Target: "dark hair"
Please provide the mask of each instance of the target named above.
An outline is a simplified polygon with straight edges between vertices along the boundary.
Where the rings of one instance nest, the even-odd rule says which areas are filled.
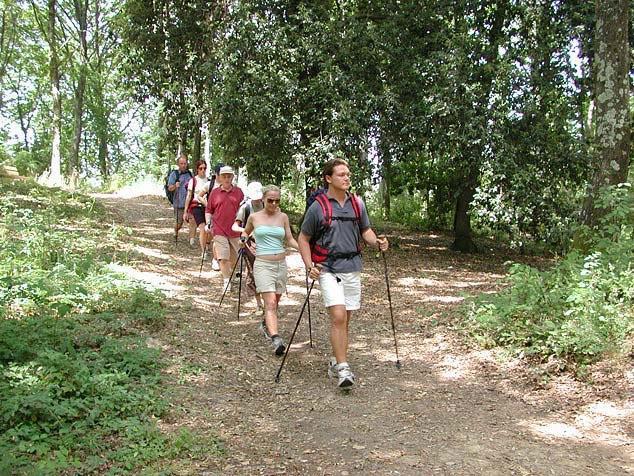
[[[204,165],[206,168],[206,162],[203,160],[200,159],[196,161],[195,168],[197,174],[198,168],[202,165]]]
[[[326,182],[326,176],[331,176],[334,172],[334,168],[339,165],[344,165],[349,168],[348,162],[343,159],[339,158],[335,158],[330,160],[324,164],[322,175],[325,184]]]
[[[216,163],[215,170],[215,175],[219,175],[219,172],[221,168],[225,166],[225,164],[221,162],[217,164]]]

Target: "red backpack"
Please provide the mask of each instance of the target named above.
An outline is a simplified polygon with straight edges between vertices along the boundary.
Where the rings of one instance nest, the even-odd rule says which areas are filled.
[[[350,197],[355,216],[354,218],[344,217],[332,217],[332,205],[329,200],[325,191],[314,196],[314,200],[318,202],[322,210],[323,218],[318,231],[310,240],[311,258],[314,263],[323,263],[330,259],[351,258],[361,253],[359,245],[356,252],[348,253],[333,253],[326,247],[318,243],[330,227],[333,219],[344,221],[355,221],[359,227],[361,216],[361,208],[359,200],[357,196],[351,193]]]

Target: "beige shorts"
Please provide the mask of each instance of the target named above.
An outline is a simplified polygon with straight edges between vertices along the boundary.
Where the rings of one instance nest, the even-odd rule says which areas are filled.
[[[217,235],[213,236],[214,249],[216,253],[216,259],[221,260],[225,260],[236,259],[238,251],[240,247],[240,241],[239,237],[233,238],[229,238],[225,236]]]
[[[326,272],[321,272],[319,278],[319,283],[325,308],[337,305],[345,305],[347,311],[352,311],[360,309],[361,299],[361,295],[360,272],[334,274]]]
[[[254,275],[257,292],[261,293],[270,292],[274,292],[277,294],[282,294],[286,291],[287,273],[287,266],[285,260],[275,261],[270,261],[259,259],[256,257],[253,268]]]

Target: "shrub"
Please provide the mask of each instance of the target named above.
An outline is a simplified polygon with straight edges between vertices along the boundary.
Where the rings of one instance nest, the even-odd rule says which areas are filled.
[[[469,304],[467,326],[477,342],[487,346],[499,345],[508,346],[545,359],[552,355],[581,363],[588,363],[596,360],[606,353],[620,350],[634,330],[634,269],[632,265],[634,254],[634,197],[628,185],[609,188],[601,200],[605,205],[610,204],[610,210],[595,230],[585,230],[589,238],[590,252],[571,251],[553,270],[541,272],[529,266],[513,264],[508,277],[509,288],[497,295],[484,295]]]
[[[164,412],[167,402],[159,395],[162,361],[158,351],[146,347],[142,326],[160,325],[164,317],[161,292],[148,290],[109,270],[106,265],[116,254],[117,230],[102,230],[97,223],[104,211],[91,199],[81,195],[46,189],[29,182],[0,182],[0,194],[4,197],[0,207],[0,395],[0,474],[82,474],[107,471],[111,474],[125,472],[175,453],[171,440],[156,429],[155,418]]]

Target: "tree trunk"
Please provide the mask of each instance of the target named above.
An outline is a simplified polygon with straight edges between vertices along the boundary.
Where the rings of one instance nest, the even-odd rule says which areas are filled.
[[[67,165],[67,173],[70,178],[72,186],[75,186],[78,178],[79,168],[79,154],[83,129],[84,101],[87,76],[88,53],[87,34],[87,26],[88,0],[74,0],[74,6],[75,16],[78,22],[79,38],[79,50],[80,61],[79,74],[74,94],[75,101],[73,114],[74,118],[74,134],[73,141]]]
[[[201,155],[202,131],[201,133],[202,125],[202,117],[199,115],[194,132],[194,141],[192,153],[192,162],[195,163],[201,159]]]
[[[52,111],[51,134],[52,139],[51,148],[51,158],[49,184],[59,186],[62,184],[61,167],[61,133],[62,103],[60,91],[60,83],[59,62],[56,37],[56,10],[57,4],[56,0],[48,0],[48,22],[49,62],[49,74],[51,90],[52,104]]]
[[[94,83],[93,100],[91,112],[94,118],[95,131],[98,147],[98,155],[97,159],[99,169],[102,179],[106,180],[110,176],[111,170],[111,165],[109,162],[109,116],[108,107],[104,93],[104,87],[103,83],[104,79],[102,55],[103,55],[101,38],[100,33],[100,21],[101,13],[100,2],[96,0],[95,5],[94,26],[95,24],[94,49],[96,56]]]
[[[383,205],[385,213],[385,218],[390,219],[391,211],[391,200],[390,202],[391,194],[391,178],[392,172],[390,156],[388,152],[382,150],[382,159],[383,169],[382,174],[384,187],[383,188]]]
[[[594,60],[595,74],[594,95],[596,103],[595,115],[596,123],[595,140],[594,175],[584,204],[583,221],[587,226],[595,226],[599,220],[608,210],[596,207],[595,203],[599,190],[606,186],[626,182],[628,173],[630,145],[629,87],[629,47],[628,38],[629,0],[597,0],[595,7],[596,16],[595,33],[595,55]]]
[[[454,219],[454,241],[451,246],[451,250],[466,253],[472,253],[477,252],[477,247],[472,238],[469,210],[470,204],[475,194],[475,185],[469,185],[462,188],[457,198]]]

